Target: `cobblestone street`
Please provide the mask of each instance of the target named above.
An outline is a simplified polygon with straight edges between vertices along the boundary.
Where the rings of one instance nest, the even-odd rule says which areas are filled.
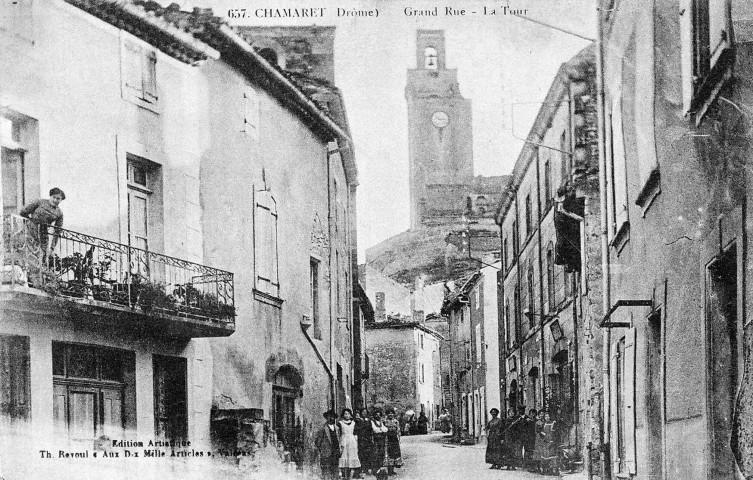
[[[434,480],[467,479],[481,480],[546,479],[555,479],[559,477],[541,475],[519,470],[514,471],[496,470],[491,470],[484,460],[485,445],[467,446],[461,446],[443,443],[446,435],[438,434],[420,436],[407,436],[401,438],[404,464],[394,479],[405,480],[428,479]],[[579,480],[587,478],[585,473],[560,476],[568,480]]]

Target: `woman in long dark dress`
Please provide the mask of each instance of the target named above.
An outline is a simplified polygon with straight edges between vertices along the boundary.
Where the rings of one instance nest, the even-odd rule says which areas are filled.
[[[502,439],[503,441],[502,431],[505,423],[498,417],[499,413],[499,409],[493,408],[490,410],[491,420],[486,424],[487,438],[487,446],[485,458],[486,463],[491,464],[491,469],[499,469],[503,463],[503,448]]]
[[[383,423],[388,429],[387,435],[386,450],[387,453],[385,463],[388,468],[388,474],[394,474],[394,468],[400,468],[403,464],[400,446],[400,425],[398,420],[395,416],[395,412],[392,409],[387,412],[387,420]]]
[[[373,442],[371,421],[369,417],[368,410],[364,408],[356,418],[356,431],[358,446],[358,454],[361,465],[361,471],[368,474],[372,467],[372,460]]]
[[[518,417],[514,408],[510,408],[508,412],[508,416],[505,422],[503,432],[503,456],[501,464],[509,470],[516,470],[516,460],[517,462],[516,450],[518,445],[517,430],[517,425]]]
[[[373,445],[371,457],[371,467],[375,474],[384,465],[386,453],[387,434],[388,429],[382,421],[382,411],[377,409],[373,412],[371,421]]]
[[[547,411],[544,416],[544,421],[541,434],[542,442],[541,465],[544,473],[550,472],[554,474],[558,474],[557,442],[556,434],[557,428],[556,423]]]

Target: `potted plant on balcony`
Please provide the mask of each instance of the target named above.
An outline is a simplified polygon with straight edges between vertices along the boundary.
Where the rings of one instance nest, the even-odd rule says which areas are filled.
[[[161,283],[154,283],[147,281],[142,281],[139,285],[137,297],[137,304],[142,310],[147,311],[158,309],[174,310],[176,301],[172,295],[166,293],[166,286]]]
[[[227,304],[214,294],[206,292],[200,290],[190,283],[177,286],[173,293],[178,302],[178,309],[184,313],[215,319],[231,318],[235,316],[235,307]]]

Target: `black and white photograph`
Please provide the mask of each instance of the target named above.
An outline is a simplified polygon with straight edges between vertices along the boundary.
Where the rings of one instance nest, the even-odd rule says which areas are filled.
[[[746,207],[753,164],[753,0],[0,0],[0,480],[753,480],[753,309],[753,213]]]

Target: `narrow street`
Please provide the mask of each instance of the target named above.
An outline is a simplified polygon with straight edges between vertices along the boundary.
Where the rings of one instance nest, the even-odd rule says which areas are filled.
[[[559,477],[539,475],[522,470],[511,471],[501,470],[491,470],[484,460],[485,445],[465,446],[444,443],[445,435],[441,434],[409,436],[402,437],[401,442],[404,465],[393,478],[397,480],[405,480],[428,479],[434,480],[467,479],[491,480],[534,479],[555,479]],[[566,475],[558,478],[573,480],[585,478],[585,473]]]

